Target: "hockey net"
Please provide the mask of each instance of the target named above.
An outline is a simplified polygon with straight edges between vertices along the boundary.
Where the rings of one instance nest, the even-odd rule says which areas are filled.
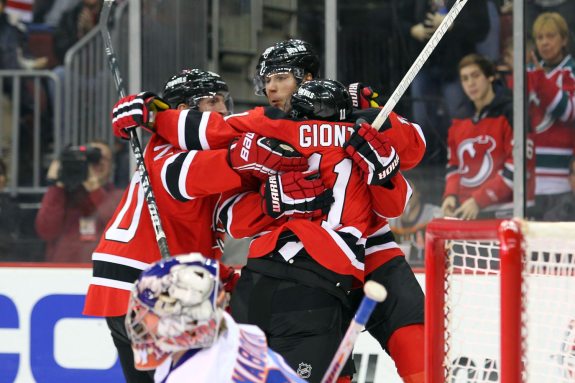
[[[575,223],[544,223],[494,220],[488,221],[435,220],[428,225],[426,236],[426,383],[463,382],[491,382],[514,383],[575,382]]]

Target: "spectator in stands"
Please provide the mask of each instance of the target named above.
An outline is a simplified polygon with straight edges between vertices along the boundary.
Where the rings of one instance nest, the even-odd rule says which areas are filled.
[[[33,9],[34,23],[41,23],[53,28],[57,27],[64,13],[72,8],[83,0],[35,0]]]
[[[8,16],[4,11],[7,0],[0,0],[0,70],[7,69],[19,69],[18,57],[18,53],[24,37],[22,31],[12,23]],[[12,83],[9,81],[4,81],[0,96],[2,111],[2,118],[1,122],[2,130],[1,134],[2,140],[0,143],[0,152],[4,155],[9,154],[11,145],[12,119],[12,109],[9,97],[12,94]],[[4,97],[6,94],[8,97]]]
[[[499,78],[504,82],[505,86],[509,89],[513,89],[513,54],[514,56],[513,47],[513,38],[509,38],[502,42],[503,48],[500,61],[497,66],[497,70]]]
[[[514,49],[514,41],[512,37],[502,40],[502,47],[501,58],[496,67],[497,71],[498,77],[508,89],[513,90],[514,82],[513,84]],[[527,56],[529,56],[531,51],[535,49],[532,40],[527,40],[529,41],[525,41],[525,52],[527,52]]]
[[[60,63],[64,63],[64,57],[69,48],[70,48],[98,24],[99,17],[103,2],[102,0],[83,0],[74,7],[63,14],[61,18],[54,34],[54,47],[56,56]]]
[[[6,4],[7,0],[0,0],[0,69],[20,69],[20,65],[18,61],[18,50],[20,50],[23,44],[25,35],[24,34],[24,30],[16,24],[14,22],[5,11]]]
[[[63,151],[59,160],[54,160],[49,168],[47,178],[53,182],[44,196],[36,220],[35,224],[38,235],[47,242],[46,261],[69,262],[90,262],[91,254],[96,246],[106,224],[112,216],[115,208],[120,200],[121,192],[115,189],[110,181],[112,157],[111,151],[107,144],[100,141],[94,141],[85,146],[68,148]]]
[[[569,163],[569,180],[571,191],[560,196],[557,201],[555,206],[544,214],[544,221],[575,221],[575,157],[572,157]]]
[[[7,0],[0,0],[0,70],[39,69],[44,67],[47,63],[47,58],[43,57],[39,58],[29,58],[25,57],[24,50],[26,39],[26,30],[24,24],[10,17],[5,11]],[[0,122],[0,136],[2,139],[0,142],[0,152],[8,161],[12,148],[12,127],[13,123],[12,106],[14,101],[13,97],[13,82],[10,77],[5,77],[0,94],[0,105],[2,118]],[[26,87],[22,86],[20,94],[20,115],[18,121],[18,128],[22,134],[26,134],[28,131],[25,126],[20,125],[26,120],[22,116],[26,115],[30,116],[32,110],[28,107],[33,103],[30,95],[25,91]],[[8,169],[12,165],[8,163]]]
[[[441,207],[427,202],[426,197],[421,191],[425,189],[423,177],[414,170],[404,173],[412,189],[412,194],[404,212],[401,216],[390,220],[389,224],[399,246],[407,248],[404,251],[410,264],[420,266],[423,264],[423,254],[425,243],[425,230],[427,225],[432,219],[442,217]]]
[[[13,252],[15,248],[15,242],[17,239],[19,224],[19,212],[16,201],[9,195],[4,192],[7,182],[7,168],[3,160],[0,157],[0,260],[15,260],[15,254]]]
[[[535,210],[529,214],[536,219],[542,218],[545,213],[556,205],[562,194],[570,191],[569,174],[569,160],[574,155],[575,135],[575,62],[568,52],[569,32],[565,19],[558,13],[544,13],[538,16],[533,26],[533,36],[537,53],[531,51],[528,69],[527,83],[529,94],[529,118],[531,130],[534,135],[536,166],[536,189]]]
[[[568,34],[572,37],[568,43],[569,50],[573,51],[575,47],[573,39],[575,36],[575,1],[571,0],[527,0],[525,6],[525,29],[526,33],[531,30],[535,19],[541,14],[547,12],[555,12],[561,15],[565,18],[567,24],[570,28]]]
[[[48,87],[49,99],[54,101],[56,92],[54,86],[59,86],[61,95],[65,98],[65,84],[66,76],[68,75],[74,82],[80,79],[72,73],[68,74],[64,66],[64,58],[69,49],[85,36],[98,24],[99,18],[103,3],[103,0],[80,0],[72,7],[63,13],[54,32],[53,43],[54,54],[57,64],[52,70],[59,80],[58,82],[50,81]],[[61,107],[61,115],[65,117],[68,106],[62,102]],[[54,7],[58,6],[61,1],[57,1]],[[69,0],[67,6],[71,5]]]
[[[494,62],[498,62],[500,60],[501,50],[501,29],[500,8],[499,6],[500,0],[487,0],[487,6],[489,22],[489,26],[487,34],[485,38],[477,43],[476,48],[476,53],[480,54],[485,57]]]
[[[53,0],[35,0],[33,6],[33,18],[32,22],[36,24],[44,24],[45,20],[46,14],[49,13],[53,6],[55,1]]]
[[[5,7],[5,11],[12,17],[16,20],[20,21],[24,23],[28,23],[32,22],[33,16],[32,8],[34,0],[7,0]]]
[[[39,69],[44,68],[47,62],[47,58],[43,57],[32,59],[25,57],[24,49],[26,38],[26,26],[17,19],[12,18],[5,12],[7,0],[0,0],[0,69]]]
[[[428,140],[427,159],[436,158],[443,144],[450,118],[454,115],[464,95],[457,77],[457,64],[465,55],[476,52],[476,44],[484,40],[489,32],[489,14],[486,0],[474,0],[468,2],[426,63],[415,78],[411,86],[412,108],[412,119],[420,124]],[[454,0],[403,0],[397,4],[400,27],[405,38],[412,63],[440,24],[446,13],[454,3]]]
[[[467,104],[462,105],[448,132],[448,159],[445,190],[441,209],[445,216],[466,219],[476,219],[481,212],[486,216],[488,211],[496,212],[505,203],[511,202],[513,194],[512,117],[512,100],[508,92],[502,91],[496,92],[494,86],[496,72],[494,64],[483,56],[472,54],[463,58],[459,63],[460,80],[468,100]]]
[[[103,2],[103,0],[82,0],[72,8],[63,13],[54,32],[54,54],[58,64],[53,70],[60,80],[60,85],[63,95],[65,75],[64,60],[67,51],[82,38],[92,29],[97,26]],[[51,100],[54,99],[55,90],[53,88],[53,83],[49,90]]]

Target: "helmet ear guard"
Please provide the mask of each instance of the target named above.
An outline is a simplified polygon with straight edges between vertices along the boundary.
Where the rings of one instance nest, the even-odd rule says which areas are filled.
[[[223,310],[218,297],[222,289],[219,279],[219,265],[216,260],[207,259],[196,252],[186,255],[162,260],[153,264],[140,275],[133,288],[126,318],[126,329],[132,343],[136,367],[143,370],[155,368],[172,353],[189,349],[210,347],[217,338]]]
[[[345,120],[353,110],[351,97],[346,87],[337,81],[325,79],[326,80],[313,80],[303,83],[292,96],[291,101],[292,110],[295,117],[335,121]]]

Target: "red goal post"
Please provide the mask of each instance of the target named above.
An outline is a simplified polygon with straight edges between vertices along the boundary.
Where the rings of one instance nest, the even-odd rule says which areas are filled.
[[[425,319],[426,323],[426,383],[462,382],[500,382],[504,383],[545,382],[575,382],[575,223],[542,223],[510,220],[466,221],[442,219],[433,221],[427,226],[425,251],[426,289]]]

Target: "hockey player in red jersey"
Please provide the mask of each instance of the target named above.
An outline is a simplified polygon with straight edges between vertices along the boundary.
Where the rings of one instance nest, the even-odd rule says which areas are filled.
[[[212,218],[220,192],[243,189],[241,176],[267,179],[269,175],[279,171],[307,169],[307,162],[295,152],[284,156],[277,140],[269,140],[259,136],[240,136],[239,143],[255,141],[261,144],[252,146],[240,156],[235,152],[245,147],[241,145],[228,150],[226,145],[221,150],[189,151],[176,148],[158,135],[153,135],[144,153],[144,158],[155,194],[159,213],[162,218],[169,249],[172,255],[195,251],[210,257],[219,258],[221,253],[219,246],[221,240],[215,231],[215,225]],[[161,257],[158,248],[148,209],[144,205],[144,194],[140,184],[139,174],[135,173],[130,184],[93,255],[93,275],[85,303],[84,314],[105,317],[120,357],[125,377],[128,382],[141,382],[152,381],[150,375],[134,370],[132,353],[123,323],[131,287],[142,270]],[[227,85],[216,73],[195,70],[185,70],[171,78],[167,83],[164,90],[165,101],[157,99],[152,101],[160,106],[180,110],[184,114],[190,109],[222,115],[230,114],[227,108],[228,90]],[[130,102],[143,103],[148,98],[145,93],[131,98],[122,108],[129,113]],[[234,278],[229,268],[222,268],[223,278]],[[141,120],[147,116],[140,114]]]
[[[310,297],[321,295],[321,290],[336,290],[327,283],[322,284],[321,272],[303,257],[315,246],[323,246],[326,241],[309,239],[309,243],[296,241],[303,236],[297,233],[295,239],[284,232],[269,255],[249,260],[232,300],[233,313],[239,321],[254,322],[266,329],[271,343],[296,368],[302,363],[307,366],[306,371],[322,366],[320,356],[311,355],[318,348],[329,350],[330,343],[324,340],[336,336],[333,329],[327,333],[325,323],[334,324],[327,317],[340,318],[327,310],[325,304],[311,298],[307,301],[308,307],[301,303],[299,294],[306,296],[306,286],[312,286],[315,294]],[[370,279],[382,281],[395,292],[389,305],[379,305],[368,325],[369,330],[392,355],[405,382],[421,382],[423,369],[423,294],[412,272],[394,241],[387,222],[380,214],[385,214],[385,208],[391,209],[390,215],[401,214],[406,199],[401,199],[403,178],[400,174],[390,178],[387,185],[380,187],[377,202],[382,202],[383,213],[369,215],[365,246],[364,274]],[[331,81],[312,81],[303,83],[292,99],[293,107],[299,110],[300,114],[325,118],[341,115],[338,108],[331,108],[331,114],[326,112],[331,101],[321,101],[321,97],[333,92],[333,88],[327,88]],[[244,194],[233,200],[229,200],[226,207],[219,212],[233,238],[254,235],[248,230],[252,222],[258,222],[255,206],[246,200],[251,197]],[[368,166],[377,162],[374,157],[378,155],[364,147],[359,137],[355,137],[356,151],[348,146],[351,157],[366,157],[364,177],[365,183],[370,179]],[[260,314],[259,303],[267,299],[272,306],[281,304],[280,308],[271,309],[271,320],[258,318],[270,313]],[[265,284],[270,275],[274,278],[290,279],[276,288],[275,297]],[[380,137],[382,142],[369,141],[387,157],[391,152],[388,141]],[[322,323],[323,334],[314,336],[312,325],[317,322]],[[390,124],[396,129],[406,124],[393,115]],[[356,112],[348,119],[353,123],[358,116],[368,117],[369,113],[362,114]],[[351,292],[354,302],[362,297],[359,289]],[[282,269],[282,258],[294,261]],[[364,251],[350,246],[350,250],[356,254]],[[289,312],[290,305],[302,310]],[[342,192],[334,185],[334,196]],[[289,221],[294,228],[300,221]],[[358,209],[366,209],[359,200]],[[360,129],[374,129],[364,124]],[[322,222],[322,229],[328,227],[327,222]],[[281,293],[281,302],[274,302],[278,297]],[[252,249],[258,244],[257,238],[252,245]],[[258,196],[253,196],[254,203],[258,202]],[[354,199],[345,203],[353,206]],[[342,310],[344,315],[353,309]],[[294,292],[289,294],[290,283]],[[344,370],[344,373],[351,374],[352,370]],[[273,323],[284,324],[276,328]],[[305,101],[311,101],[308,109]],[[313,376],[305,376],[313,382]],[[347,327],[347,320],[341,319]],[[333,253],[327,252],[330,259]],[[316,108],[311,106],[315,100]],[[296,285],[301,291],[295,290]]]
[[[402,213],[405,205],[391,203],[401,195],[400,188],[389,190],[380,186],[370,186],[374,207],[379,203],[384,204],[376,207],[370,217],[365,246],[365,274],[368,279],[373,279],[385,285],[390,293],[387,301],[377,307],[366,327],[393,359],[400,375],[408,383],[423,382],[424,359],[423,354],[423,293],[403,254],[395,242],[386,218],[397,216]],[[256,77],[257,91],[263,94],[263,85],[268,85],[264,90],[271,105],[285,105],[284,110],[289,110],[289,99],[282,103],[281,98],[281,84],[293,84],[293,78],[298,85],[317,76],[318,66],[313,58],[313,49],[309,44],[296,40],[286,40],[269,48],[261,55]],[[369,171],[376,162],[369,161],[370,153],[382,147],[380,141],[387,141],[399,155],[401,169],[407,170],[417,165],[425,153],[425,139],[419,126],[410,123],[392,112],[381,132],[376,134],[366,126],[356,130],[356,134],[348,141],[347,151],[357,165]],[[354,107],[363,108],[377,106],[372,98],[373,92],[359,84],[352,84],[349,88]],[[354,155],[357,151],[365,155]],[[385,161],[380,165],[385,168]],[[386,196],[385,191],[392,194]],[[359,301],[360,295],[354,300]]]
[[[274,329],[286,333],[310,334],[309,329],[324,336],[318,341],[321,348],[332,349],[342,329],[333,323],[341,320],[343,302],[349,288],[355,282],[363,282],[367,264],[363,265],[365,239],[363,234],[370,231],[370,257],[373,261],[370,272],[383,262],[398,259],[401,254],[384,220],[371,212],[370,206],[383,216],[399,215],[405,206],[407,187],[402,190],[398,187],[401,203],[389,204],[394,199],[376,198],[375,195],[384,195],[391,190],[376,184],[367,186],[374,179],[386,184],[389,180],[385,174],[395,159],[389,140],[393,138],[405,153],[416,153],[417,159],[406,154],[406,164],[416,164],[424,153],[425,141],[419,128],[394,114],[390,116],[389,126],[394,128],[373,136],[365,125],[351,147],[360,153],[381,149],[375,157],[379,161],[377,177],[370,176],[353,166],[342,147],[353,131],[354,122],[326,122],[319,120],[294,121],[283,109],[290,110],[288,99],[303,81],[317,75],[318,59],[307,43],[291,39],[267,50],[262,57],[275,58],[276,65],[264,65],[261,75],[262,84],[269,79],[268,99],[276,108],[259,108],[223,119],[217,115],[190,113],[184,118],[172,111],[160,112],[156,118],[156,131],[175,145],[179,144],[192,149],[202,149],[200,137],[207,137],[216,146],[218,138],[214,132],[240,132],[261,129],[290,144],[310,158],[310,163],[320,169],[321,177],[329,180],[328,187],[334,187],[334,204],[328,216],[317,218],[317,209],[311,209],[315,221],[289,219],[293,211],[294,195],[278,195],[277,190],[286,190],[281,186],[298,184],[302,180],[290,175],[269,180],[264,187],[263,193],[269,206],[275,207],[276,229],[269,233],[264,232],[252,243],[250,254],[251,264],[269,261],[282,269],[280,295],[275,296],[272,310],[279,311],[279,320],[283,316],[284,302],[304,308],[308,305],[315,309],[307,320],[301,320],[300,313],[292,307],[292,324]],[[293,349],[291,364],[302,373],[313,375],[312,380],[321,378],[322,364],[327,367],[326,355],[312,352],[316,347],[297,342],[304,352],[298,355],[288,337],[287,343],[275,345],[285,350]],[[262,213],[262,196],[247,193],[224,201],[224,210],[240,206],[248,198],[253,198],[253,208],[231,216],[232,221],[224,219],[228,231],[233,232],[233,219],[241,219],[241,227],[249,227],[236,236],[248,236],[253,234],[248,222],[250,218]],[[397,303],[416,301],[405,322],[400,319],[387,326],[379,339],[386,348],[388,333],[401,333],[395,329],[422,322],[422,294],[415,278],[415,299],[402,300],[406,294],[398,295]],[[251,310],[259,318],[258,307],[265,309],[261,317],[272,319],[274,315],[266,311],[271,306],[255,302]],[[297,262],[291,273],[297,282],[285,277],[285,265],[292,265]],[[304,360],[297,364],[297,358],[307,357],[319,359],[315,368]],[[316,201],[320,194],[300,195],[300,201]],[[362,114],[366,120],[371,121],[379,111],[369,110]],[[391,269],[410,270],[404,260],[399,267],[389,262]],[[273,289],[261,286],[253,291],[273,294]],[[397,205],[394,215],[385,211],[391,205]],[[417,348],[423,339],[407,340]],[[373,164],[365,164],[368,172],[377,167]],[[309,283],[321,284],[321,288],[310,288]],[[265,273],[273,272],[273,267],[265,266]],[[413,333],[408,332],[399,337],[404,340]],[[302,277],[311,280],[307,284],[301,282]],[[122,124],[116,124],[114,129],[121,130]],[[314,337],[309,336],[309,343],[314,342]],[[282,351],[289,361],[288,351]],[[300,325],[309,326],[300,331]],[[283,338],[275,336],[278,343]],[[271,214],[262,214],[269,219]],[[244,279],[249,280],[249,271]],[[297,208],[309,209],[304,205]],[[267,73],[267,67],[274,72]],[[250,222],[260,222],[259,218]],[[299,302],[301,297],[308,298]]]
[[[267,220],[271,225],[266,231],[273,229],[270,233],[264,233],[252,243],[248,267],[257,269],[261,263],[267,273],[275,267],[284,268],[283,263],[269,257],[277,254],[273,249],[282,249],[286,265],[291,260],[297,267],[293,268],[295,281],[283,280],[289,287],[285,292],[289,294],[285,308],[295,305],[302,307],[310,318],[299,324],[306,324],[307,329],[302,332],[294,322],[301,314],[292,312],[295,317],[283,331],[305,334],[304,340],[298,340],[299,347],[289,354],[287,349],[295,338],[283,345],[274,343],[281,339],[268,332],[271,346],[276,348],[296,370],[301,362],[300,373],[312,381],[320,379],[341,338],[343,310],[341,306],[346,300],[346,292],[350,290],[354,282],[359,285],[364,279],[363,257],[365,240],[362,234],[367,228],[370,221],[372,203],[365,176],[358,167],[353,166],[342,146],[353,129],[354,122],[332,123],[310,120],[295,121],[276,108],[267,107],[223,119],[217,115],[186,118],[187,128],[167,129],[162,123],[176,125],[182,119],[169,111],[160,113],[155,121],[158,134],[177,133],[171,140],[191,146],[198,142],[194,121],[199,122],[206,118],[205,131],[208,137],[211,130],[222,131],[229,125],[242,129],[275,127],[269,131],[292,145],[303,154],[314,158],[323,180],[329,180],[327,187],[333,187],[335,202],[327,217],[321,216],[312,221],[289,219],[294,212],[294,208],[284,203],[297,198],[282,195],[279,214],[265,214],[262,209],[274,204],[262,205],[262,197],[256,193],[243,193],[231,199],[224,199],[220,214],[228,231],[236,236],[251,236],[260,232],[253,225]],[[259,293],[273,292],[272,288],[259,287],[252,298],[257,307],[270,307],[264,298],[257,298]],[[287,190],[285,183],[296,180],[288,173],[275,178],[275,185],[281,185],[277,190]],[[244,291],[248,295],[255,290],[241,288],[232,295],[232,300],[240,299]],[[272,199],[272,180],[268,180],[262,193]],[[368,120],[375,118],[378,110],[370,110],[362,114]],[[299,198],[305,201],[315,201],[317,197],[312,194]],[[308,300],[291,299],[292,294],[307,296]],[[246,231],[238,235],[235,231],[236,224]],[[250,269],[243,269],[244,280],[250,276]],[[405,203],[405,188],[400,204],[402,210]],[[325,353],[312,352],[318,347],[325,349]],[[297,211],[317,210],[302,206]],[[266,329],[270,326],[254,322]],[[386,203],[391,204],[393,200],[387,198]],[[242,210],[247,202],[249,208]],[[396,119],[397,124],[406,124]],[[234,213],[225,215],[226,210]],[[382,186],[381,191],[389,192]]]

